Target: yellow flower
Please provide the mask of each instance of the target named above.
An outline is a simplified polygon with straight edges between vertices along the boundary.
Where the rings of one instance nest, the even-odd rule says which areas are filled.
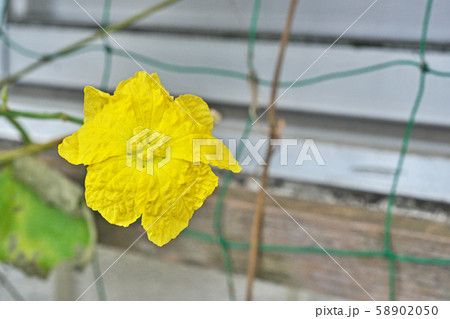
[[[85,194],[87,205],[101,214],[110,223],[122,226],[128,226],[142,216],[142,224],[147,233],[149,240],[160,246],[164,245],[174,238],[186,227],[193,214],[213,191],[218,183],[218,178],[212,171],[209,164],[236,172],[240,172],[241,168],[223,143],[211,135],[213,120],[207,104],[200,98],[192,95],[182,95],[174,100],[162,86],[156,74],[149,75],[145,72],[137,72],[134,77],[120,83],[112,96],[91,87],[85,87],[84,124],[77,132],[63,140],[59,147],[59,154],[71,163],[88,165],[85,183],[86,189]],[[200,147],[196,146],[200,140]]]

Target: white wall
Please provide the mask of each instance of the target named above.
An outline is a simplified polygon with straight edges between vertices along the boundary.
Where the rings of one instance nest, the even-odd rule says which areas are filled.
[[[113,35],[124,48],[170,64],[218,68],[245,73],[247,48],[245,33],[248,28],[253,0],[185,0],[142,21],[139,26],[149,32],[119,32]],[[363,75],[290,90],[278,102],[278,108],[336,115],[406,122],[417,92],[419,73],[416,67],[402,66]],[[397,161],[401,135],[389,139],[381,133],[375,136],[338,134],[332,144],[328,138],[321,141],[322,132],[293,127],[287,137],[317,138],[327,164],[327,167],[272,167],[272,177],[388,193]],[[31,49],[44,53],[50,53],[92,33],[94,28],[77,27],[77,24],[94,26],[84,12],[71,0],[42,0],[38,1],[12,1],[16,22],[9,25],[9,35],[17,42]],[[398,41],[419,41],[426,0],[379,0],[356,25],[351,28],[346,36],[365,41],[393,40]],[[413,143],[419,151],[408,156],[398,191],[403,195],[450,202],[450,173],[448,156],[427,153],[429,149],[446,149],[445,154],[449,153],[449,145],[429,141],[425,138]],[[293,30],[294,35],[311,35],[336,38],[373,2],[366,0],[301,0],[297,10]],[[207,101],[222,102],[246,107],[250,99],[248,84],[243,80],[199,74],[176,73],[150,65],[142,64],[148,72],[157,72],[168,90],[173,94],[192,93],[204,97]],[[78,89],[86,85],[99,86],[103,69],[104,52],[98,51],[71,56],[45,66],[23,78],[22,83]],[[419,61],[418,52],[410,49],[392,49],[372,47],[357,48],[338,44],[331,49],[305,74],[304,79],[323,74],[399,59]],[[450,126],[450,80],[428,75],[426,90],[417,118],[417,123]],[[282,77],[284,81],[297,79],[327,47],[329,43],[318,44],[291,42],[288,47]],[[282,29],[289,0],[263,0],[258,28],[259,34],[279,33]],[[434,2],[429,31],[429,40],[438,43],[450,43],[450,1],[438,0]],[[278,48],[278,40],[257,40],[255,52],[255,64],[260,78],[271,79]],[[81,114],[82,101],[53,101],[12,97],[11,102],[19,108],[53,111],[62,105],[65,111]],[[34,131],[34,138],[40,141],[72,132],[77,127],[65,123],[22,120],[25,125]],[[117,22],[157,2],[140,0],[122,1],[114,0],[111,21]],[[124,57],[114,57],[109,89],[113,90],[118,82],[132,76],[140,67]],[[240,119],[227,118],[215,131],[220,138],[239,137],[243,124]],[[425,59],[432,68],[450,72],[450,56],[447,52],[429,51]],[[34,60],[10,51],[11,71],[18,70]],[[101,18],[103,1],[78,1],[97,19]],[[0,121],[0,136],[17,137],[11,128]],[[261,86],[260,95],[261,106],[267,106],[269,89]],[[28,13],[35,16],[40,12],[43,25],[26,19]],[[221,32],[244,32],[232,38],[217,36]],[[364,144],[366,138],[378,141],[376,149]],[[359,146],[349,145],[349,137],[359,141]],[[256,128],[264,133],[262,120]],[[251,173],[258,169],[250,167],[246,172]],[[185,34],[188,28],[195,34]]]

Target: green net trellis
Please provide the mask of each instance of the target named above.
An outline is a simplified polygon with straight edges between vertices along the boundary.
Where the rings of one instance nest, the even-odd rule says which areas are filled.
[[[397,188],[405,159],[407,154],[410,137],[426,86],[426,79],[428,75],[440,77],[450,77],[450,72],[433,69],[426,61],[427,35],[434,0],[427,0],[422,25],[419,47],[419,59],[398,59],[372,65],[319,75],[297,81],[279,81],[279,87],[288,87],[297,88],[343,78],[356,76],[395,67],[406,66],[416,68],[419,73],[417,93],[406,126],[395,172],[389,194],[384,229],[383,248],[379,250],[353,250],[325,248],[326,252],[321,248],[313,246],[296,246],[261,244],[259,250],[264,251],[316,254],[330,254],[339,256],[356,257],[369,257],[384,258],[388,261],[389,269],[389,299],[396,300],[396,262],[403,262],[438,265],[450,265],[450,258],[430,258],[398,254],[392,248],[391,234],[393,209],[395,205]],[[258,19],[262,0],[254,0],[253,10],[249,27],[247,48],[249,69],[245,72],[210,67],[177,65],[165,62],[131,51],[125,52],[121,49],[114,48],[107,37],[102,38],[102,44],[87,44],[72,52],[59,54],[38,52],[30,49],[10,38],[7,33],[1,31],[1,40],[13,51],[37,61],[50,56],[53,60],[72,55],[95,51],[103,51],[105,55],[102,78],[100,88],[107,89],[114,57],[119,57],[136,60],[140,63],[166,71],[191,74],[199,74],[233,78],[237,80],[247,81],[252,77],[253,60]],[[239,242],[226,238],[222,232],[222,215],[223,205],[229,186],[234,174],[228,171],[218,191],[218,195],[214,211],[213,226],[214,235],[195,231],[189,229],[185,230],[183,234],[199,240],[217,244],[221,249],[226,273],[230,299],[235,299],[232,275],[232,266],[229,249],[248,250],[250,245],[246,242]],[[242,154],[244,147],[242,140],[248,138],[251,133],[253,118],[249,115],[236,152],[236,158],[239,159]],[[105,0],[101,23],[103,27],[108,26],[110,14],[112,7],[112,0]],[[257,84],[264,86],[272,86],[271,80],[257,78]],[[6,16],[8,1],[4,0],[2,4],[2,17]]]

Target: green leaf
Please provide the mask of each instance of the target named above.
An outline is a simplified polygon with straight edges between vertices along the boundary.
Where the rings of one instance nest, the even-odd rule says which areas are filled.
[[[84,202],[82,189],[46,165],[32,158],[22,158],[0,171],[0,261],[8,262],[23,269],[26,273],[41,276],[45,276],[62,261],[70,261],[78,265],[85,265],[91,258],[96,236],[91,215]]]

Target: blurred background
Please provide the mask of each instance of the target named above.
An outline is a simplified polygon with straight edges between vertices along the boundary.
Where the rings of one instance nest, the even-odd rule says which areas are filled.
[[[349,299],[448,300],[450,296],[450,191],[450,2],[418,0],[375,1],[371,0],[302,0],[297,4],[278,89],[277,115],[286,122],[280,136],[301,141],[313,139],[326,164],[322,166],[311,160],[295,166],[300,149],[290,146],[286,165],[280,165],[280,152],[275,151],[269,171],[268,192],[305,228],[311,237],[272,200],[266,197],[254,298],[262,300],[308,300]],[[113,38],[107,37],[69,47],[99,30],[94,20],[106,28],[138,14],[161,1],[13,0],[1,2],[4,10],[0,54],[2,85],[9,83],[7,109],[24,112],[61,113],[83,118],[83,86],[90,85],[111,93],[118,83],[144,68],[149,73],[156,72],[171,95],[191,93],[203,98],[221,119],[212,133],[226,142],[241,137],[248,122],[249,106],[257,100],[257,116],[269,105],[271,84],[290,1],[184,0],[169,5],[112,34]],[[139,222],[126,228],[110,225],[96,214],[71,202],[82,199],[85,168],[70,165],[58,157],[54,147],[38,153],[39,162],[54,170],[44,175],[61,180],[56,194],[43,192],[45,179],[30,168],[41,164],[0,162],[4,171],[9,169],[17,184],[13,187],[7,173],[0,179],[3,202],[0,221],[0,299],[55,300],[104,300],[243,300],[245,293],[250,233],[258,186],[251,178],[260,179],[263,168],[253,161],[230,180],[218,169],[221,186],[194,216],[186,232],[161,249],[141,237],[112,267],[108,268],[143,232]],[[27,242],[35,243],[32,249],[24,244],[26,252],[10,254],[21,233],[11,234],[13,215],[10,200],[15,186],[18,194],[29,192],[39,197],[46,206],[58,208],[86,226],[68,226],[80,241],[57,247],[36,244],[43,240],[58,241],[62,234],[44,229],[26,233]],[[39,119],[16,116],[18,123],[25,129],[33,143],[47,143],[71,134],[81,125],[59,119]],[[0,149],[4,152],[21,147],[21,133],[0,112]],[[254,144],[269,133],[265,115],[250,126],[250,141]],[[12,75],[37,61],[39,66],[7,83]],[[319,246],[318,242],[365,289],[361,289]],[[16,171],[28,172],[37,182],[31,181]],[[253,155],[245,149],[240,158]],[[56,253],[42,261],[52,248]],[[39,270],[28,266],[37,260]],[[251,81],[251,70],[259,81]],[[105,275],[90,287],[104,270]],[[54,202],[55,196],[66,201]],[[266,144],[259,153],[265,155]]]

